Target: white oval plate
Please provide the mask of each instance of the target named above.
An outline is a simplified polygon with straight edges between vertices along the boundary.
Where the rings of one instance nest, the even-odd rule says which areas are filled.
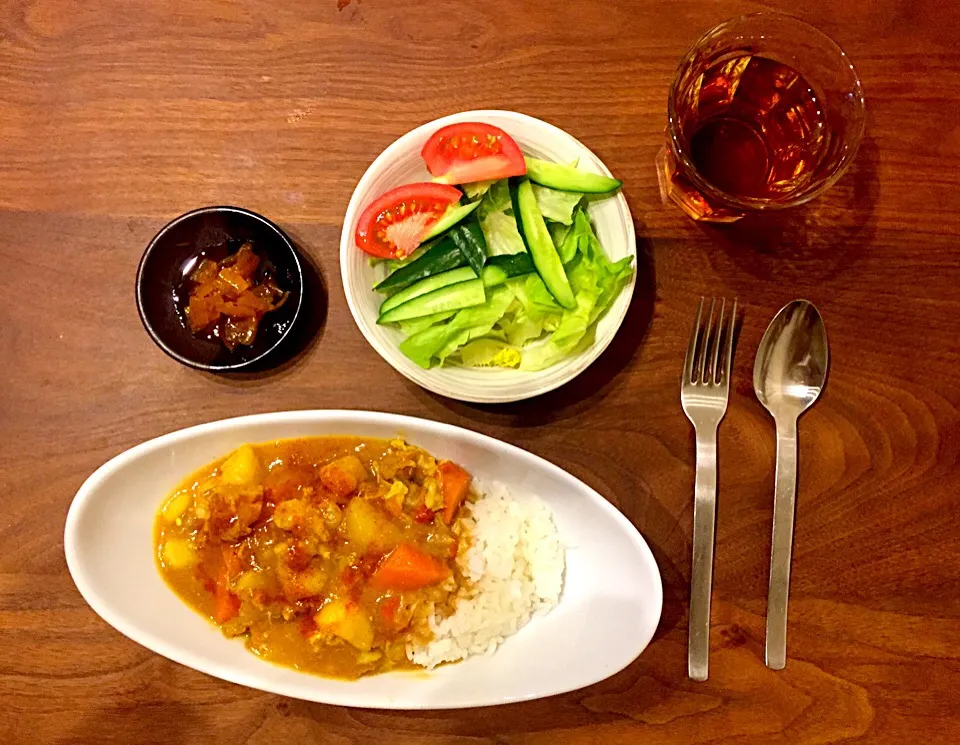
[[[372,286],[385,275],[382,267],[374,268],[369,265],[369,256],[356,247],[354,240],[357,221],[362,210],[380,194],[399,185],[432,179],[419,155],[424,143],[437,129],[455,122],[480,121],[499,126],[516,140],[525,154],[556,162],[567,163],[579,158],[579,167],[597,173],[612,175],[596,155],[565,131],[533,117],[510,111],[484,110],[463,112],[435,120],[408,132],[384,150],[374,161],[360,180],[350,200],[343,223],[340,246],[341,276],[348,304],[355,321],[366,339],[387,362],[408,379],[429,390],[454,399],[482,403],[497,403],[521,400],[545,393],[570,381],[588,367],[609,345],[623,321],[629,307],[635,284],[636,272],[598,323],[595,342],[587,349],[543,371],[533,372],[493,368],[442,367],[425,370],[402,354],[398,347],[404,337],[399,330],[375,324],[382,297],[373,291]],[[612,197],[590,203],[588,210],[602,245],[613,261],[636,253],[636,238],[630,211],[622,192]]]
[[[596,492],[555,465],[511,445],[465,429],[420,419],[372,412],[338,411],[302,411],[256,415],[220,421],[181,430],[138,445],[104,464],[80,488],[69,510],[65,530],[65,553],[70,572],[84,599],[104,620],[131,639],[172,660],[228,681],[277,694],[331,704],[389,709],[436,709],[494,705],[548,696],[590,685],[618,672],[636,658],[651,640],[662,611],[662,585],[657,565],[643,538],[626,518]],[[534,619],[491,656],[478,657],[427,672],[393,672],[352,681],[327,679],[267,663],[247,651],[241,641],[227,639],[211,623],[184,604],[163,581],[155,564],[151,535],[155,513],[166,496],[190,473],[244,443],[326,434],[346,434],[385,438],[400,435],[436,455],[459,462],[478,478],[501,481],[516,493],[536,494],[549,504],[568,548],[564,593],[558,606],[548,615]]]

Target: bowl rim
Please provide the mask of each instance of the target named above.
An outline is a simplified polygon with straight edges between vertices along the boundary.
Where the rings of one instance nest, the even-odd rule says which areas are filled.
[[[153,342],[166,354],[187,367],[208,372],[226,372],[244,370],[263,360],[277,349],[284,340],[288,337],[298,320],[302,309],[304,289],[303,269],[299,255],[292,241],[278,225],[262,215],[244,208],[227,205],[213,205],[192,210],[175,217],[158,230],[145,248],[138,265],[135,288],[137,310],[142,324]],[[291,255],[296,271],[297,288],[296,297],[296,306],[291,322],[275,342],[256,357],[241,362],[225,364],[211,364],[201,363],[184,356],[172,349],[156,331],[144,310],[143,289],[146,262],[168,232],[181,223],[203,214],[233,213],[258,221],[274,232]]]
[[[543,384],[517,394],[503,393],[484,395],[468,388],[454,390],[433,380],[431,374],[435,370],[405,369],[394,355],[400,353],[393,347],[389,348],[366,330],[358,300],[350,287],[348,266],[351,252],[356,250],[351,229],[363,207],[358,198],[360,190],[366,188],[409,142],[442,126],[463,121],[512,120],[542,129],[580,149],[594,160],[601,173],[612,177],[611,171],[599,157],[578,139],[559,127],[541,119],[516,111],[496,109],[477,109],[453,113],[421,124],[401,135],[380,152],[363,173],[352,193],[345,213],[341,230],[340,253],[341,284],[353,319],[364,338],[391,367],[412,382],[432,392],[455,400],[485,404],[509,403],[534,398],[561,387],[576,378],[600,357],[620,330],[631,304],[637,281],[637,270],[620,293],[625,299],[608,339],[594,342],[590,349],[570,359],[574,363],[569,370]],[[632,255],[637,262],[636,233],[629,205],[620,189],[614,198],[625,229],[627,255]],[[531,377],[540,376],[556,367],[525,373]],[[613,316],[609,309],[606,317]]]

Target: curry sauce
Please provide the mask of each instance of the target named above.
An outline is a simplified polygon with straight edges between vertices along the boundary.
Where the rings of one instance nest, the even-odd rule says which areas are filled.
[[[217,624],[226,636],[243,636],[248,650],[270,661],[322,675],[351,679],[388,670],[415,667],[406,657],[407,644],[430,639],[429,617],[452,613],[454,596],[464,582],[454,559],[469,538],[461,533],[460,508],[469,494],[470,476],[460,467],[403,442],[340,436],[304,438],[243,447],[189,476],[166,501],[156,516],[154,541],[160,572],[171,587],[188,605]]]

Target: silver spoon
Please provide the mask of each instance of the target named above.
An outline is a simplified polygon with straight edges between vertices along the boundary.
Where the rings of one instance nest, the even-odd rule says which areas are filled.
[[[754,367],[754,386],[757,397],[775,420],[777,435],[777,462],[775,486],[771,559],[766,626],[766,665],[773,669],[783,669],[786,663],[787,608],[794,524],[797,475],[797,419],[818,397],[825,383],[828,365],[828,343],[822,318],[814,305],[804,300],[796,300],[783,307],[770,324],[761,340]]]

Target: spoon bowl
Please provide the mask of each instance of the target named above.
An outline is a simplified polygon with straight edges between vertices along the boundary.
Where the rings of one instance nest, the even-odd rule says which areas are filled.
[[[759,347],[754,368],[754,386],[757,397],[776,420],[780,415],[797,417],[817,399],[825,384],[829,358],[827,338],[823,321],[816,307],[806,300],[795,300],[782,308],[767,328]]]

